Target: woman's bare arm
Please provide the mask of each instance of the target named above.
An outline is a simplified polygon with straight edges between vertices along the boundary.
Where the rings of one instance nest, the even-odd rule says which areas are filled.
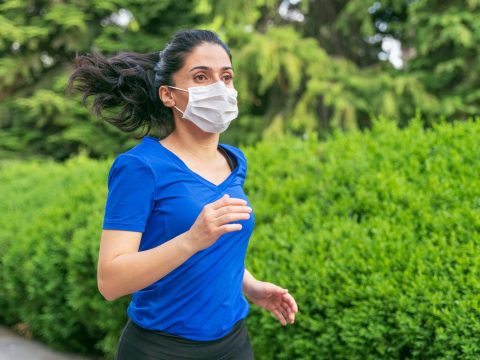
[[[107,300],[112,301],[120,297],[142,289],[160,279],[182,264],[197,251],[188,244],[188,234],[184,233],[169,241],[149,250],[138,252],[142,233],[138,232],[115,230],[103,230],[101,239],[97,275],[97,279],[99,291]]]
[[[182,264],[196,253],[212,245],[222,234],[242,230],[242,224],[229,224],[235,221],[249,219],[251,208],[247,206],[245,200],[230,197],[226,195],[216,201],[205,206],[197,218],[191,229],[164,243],[152,249],[139,252],[139,248],[142,232],[137,232],[118,230],[103,230],[101,239],[97,273],[97,279],[99,291],[107,300],[111,301],[144,288],[159,280]]]

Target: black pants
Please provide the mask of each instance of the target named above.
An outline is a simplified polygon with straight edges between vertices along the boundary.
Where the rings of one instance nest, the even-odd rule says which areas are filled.
[[[254,357],[247,330],[243,320],[238,321],[230,332],[224,337],[220,339],[212,341],[196,341],[176,336],[160,331],[154,331],[142,328],[129,319],[122,332],[117,346],[115,360],[230,360],[253,360]]]

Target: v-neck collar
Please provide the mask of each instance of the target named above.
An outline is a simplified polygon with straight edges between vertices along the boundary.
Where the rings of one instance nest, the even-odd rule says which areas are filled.
[[[233,171],[220,183],[216,184],[210,181],[191,169],[187,165],[180,157],[160,143],[160,139],[157,138],[150,135],[147,135],[143,137],[151,140],[155,142],[160,149],[161,149],[186,172],[190,174],[208,186],[216,190],[220,191],[226,188],[234,178],[238,171],[240,162],[237,156],[223,146],[224,145],[219,143],[218,146],[220,147],[234,157],[235,157],[237,165]]]

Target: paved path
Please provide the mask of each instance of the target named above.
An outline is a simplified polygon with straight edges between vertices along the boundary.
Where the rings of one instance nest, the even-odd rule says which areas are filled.
[[[55,351],[50,349],[46,346],[37,341],[29,340],[20,336],[4,326],[0,326],[0,360],[90,360],[86,358],[76,355]]]

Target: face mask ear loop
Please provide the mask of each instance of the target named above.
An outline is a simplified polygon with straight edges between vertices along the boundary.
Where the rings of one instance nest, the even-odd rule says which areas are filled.
[[[183,89],[176,87],[167,85],[167,87],[173,88],[176,89],[187,92],[188,94],[188,90]],[[174,108],[178,110],[182,115],[183,117],[184,112],[179,109],[179,108],[174,105]]]
[[[174,105],[174,108],[178,110],[182,115],[183,117],[184,112],[182,112],[179,108]]]
[[[172,88],[183,91],[188,92],[188,90],[183,89],[176,87],[172,86],[168,86],[168,85],[166,86]]]

